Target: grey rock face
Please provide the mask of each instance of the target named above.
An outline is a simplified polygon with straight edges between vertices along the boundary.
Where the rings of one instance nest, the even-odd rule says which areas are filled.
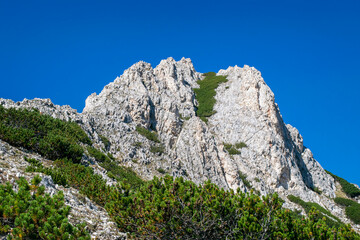
[[[333,178],[329,176],[314,158],[310,150],[304,147],[302,137],[296,128],[284,123],[273,93],[255,68],[247,66],[241,68],[237,66],[218,71],[218,75],[226,75],[228,80],[217,88],[215,109],[216,113],[210,117],[207,125],[196,116],[197,103],[193,89],[198,87],[197,81],[203,78],[195,69],[190,59],[182,59],[176,62],[172,57],[162,61],[153,69],[149,63],[137,62],[104,88],[99,94],[93,93],[86,100],[86,106],[81,114],[67,106],[59,106],[52,104],[50,100],[34,99],[15,103],[10,100],[0,99],[0,104],[9,107],[37,108],[42,112],[61,119],[77,121],[89,135],[97,148],[105,148],[100,138],[100,134],[110,140],[111,144],[107,151],[112,153],[120,164],[131,167],[144,179],[150,179],[156,175],[163,175],[157,170],[161,169],[174,176],[182,176],[197,183],[201,183],[208,179],[226,189],[241,189],[247,192],[249,187],[244,184],[241,178],[244,173],[252,186],[262,194],[277,192],[286,201],[285,206],[291,208],[299,208],[287,200],[286,196],[290,194],[298,196],[304,200],[318,203],[329,210],[335,215],[346,221],[343,209],[337,207],[331,199],[335,197],[336,185]],[[137,125],[156,131],[161,143],[152,142],[135,131]],[[234,145],[241,142],[248,146],[241,148],[241,154],[231,156],[224,148],[225,143]],[[154,146],[163,147],[163,153],[152,151]],[[101,169],[97,172],[107,178]],[[315,192],[314,189],[322,191],[321,195]],[[83,158],[84,162],[92,160]]]

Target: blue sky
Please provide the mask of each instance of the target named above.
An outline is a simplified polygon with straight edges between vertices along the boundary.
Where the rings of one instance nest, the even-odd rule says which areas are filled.
[[[24,98],[51,98],[54,103],[62,105],[67,104],[81,112],[87,96],[94,92],[99,93],[105,85],[112,81],[135,62],[143,60],[155,66],[163,59],[171,56],[178,60],[184,56],[192,59],[197,71],[202,72],[215,71],[230,66],[247,64],[260,70],[265,80],[273,91],[285,122],[297,127],[304,138],[304,142],[324,168],[355,183],[360,184],[359,142],[360,88],[360,0],[303,1],[299,0],[273,1],[250,0],[244,1],[106,1],[55,0],[51,1],[12,1],[0,0],[0,66],[1,80],[0,97],[18,101]]]

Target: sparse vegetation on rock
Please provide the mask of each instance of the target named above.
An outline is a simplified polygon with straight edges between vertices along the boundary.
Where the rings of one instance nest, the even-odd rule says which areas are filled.
[[[248,146],[243,142],[239,142],[234,145],[228,143],[224,143],[224,147],[227,152],[231,155],[234,155],[241,154],[241,151],[238,150],[240,149]]]
[[[143,127],[139,126],[137,126],[136,129],[137,132],[148,139],[148,140],[158,143],[160,143],[160,139],[159,141],[158,136],[156,132],[152,131],[149,130]]]

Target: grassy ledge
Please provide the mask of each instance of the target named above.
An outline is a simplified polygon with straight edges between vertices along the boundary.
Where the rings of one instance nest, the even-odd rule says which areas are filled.
[[[197,100],[199,104],[198,108],[196,112],[197,116],[201,118],[204,122],[207,122],[207,118],[213,115],[215,112],[213,108],[216,102],[215,97],[216,93],[216,89],[219,85],[221,83],[227,82],[226,76],[216,76],[216,73],[212,72],[204,73],[205,79],[201,80],[197,82],[201,88],[197,88],[193,89],[195,93],[196,97]]]

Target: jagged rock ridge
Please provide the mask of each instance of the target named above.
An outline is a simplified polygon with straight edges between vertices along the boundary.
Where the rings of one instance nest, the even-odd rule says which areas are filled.
[[[278,192],[284,200],[289,193],[298,196],[304,200],[319,203],[344,221],[348,222],[342,209],[335,205],[331,198],[335,197],[336,185],[333,178],[325,172],[321,165],[314,159],[310,150],[304,147],[302,137],[296,128],[284,123],[272,92],[256,69],[245,65],[242,69],[237,66],[221,70],[217,74],[227,76],[228,82],[221,84],[216,91],[215,114],[209,118],[208,125],[196,116],[197,103],[193,89],[198,87],[197,81],[203,78],[201,73],[196,72],[191,60],[183,58],[179,62],[169,57],[153,69],[150,64],[141,61],[132,66],[113,82],[109,83],[99,94],[93,93],[86,100],[86,106],[81,114],[67,106],[59,106],[52,104],[50,100],[36,99],[15,103],[10,100],[0,99],[0,104],[6,107],[16,107],[37,108],[42,112],[61,119],[75,121],[81,125],[98,147],[105,148],[99,136],[103,135],[109,139],[111,144],[108,150],[118,159],[119,163],[130,167],[145,179],[150,179],[155,175],[162,175],[157,169],[164,169],[168,174],[185,177],[197,183],[201,183],[208,179],[224,188],[248,190],[241,179],[240,173],[245,173],[253,188],[263,194]],[[139,125],[157,132],[164,148],[164,153],[154,153],[150,151],[155,144],[137,133],[134,128]],[[241,149],[241,155],[229,155],[224,148],[224,143],[236,144],[243,141],[247,146]],[[292,208],[299,207],[287,201],[286,206]],[[316,193],[314,189],[319,189],[323,194]],[[136,146],[136,142],[142,142],[141,147]]]

